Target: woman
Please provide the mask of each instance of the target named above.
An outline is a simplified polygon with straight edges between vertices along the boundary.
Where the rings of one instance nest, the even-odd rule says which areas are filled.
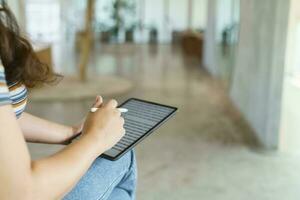
[[[53,82],[58,77],[47,66],[39,62],[28,41],[20,35],[18,27],[12,14],[8,8],[6,3],[2,2],[0,8],[0,56],[2,65],[0,67],[0,183],[0,199],[10,200],[53,199],[82,199],[87,200],[92,199],[96,200],[103,199],[134,199],[136,180],[136,166],[133,151],[114,162],[99,158],[98,156],[116,144],[125,133],[123,126],[124,120],[117,108],[117,102],[113,99],[104,104],[101,97],[97,97],[94,106],[99,108],[97,112],[88,114],[83,125],[68,127],[44,120],[23,112],[26,104],[26,87],[33,87],[38,84]],[[31,161],[25,141],[48,143],[67,143],[80,132],[82,132],[80,139],[68,145],[61,151],[47,158]]]

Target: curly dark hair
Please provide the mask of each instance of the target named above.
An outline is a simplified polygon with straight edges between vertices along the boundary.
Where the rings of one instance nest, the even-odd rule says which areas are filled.
[[[33,87],[40,84],[57,82],[55,81],[61,76],[55,73],[54,73],[51,67],[43,63],[39,60],[30,43],[25,37],[21,35],[20,30],[15,17],[9,8],[5,1],[1,1],[0,4],[0,58],[5,69],[6,79],[8,84],[11,84],[20,81],[28,87]]]

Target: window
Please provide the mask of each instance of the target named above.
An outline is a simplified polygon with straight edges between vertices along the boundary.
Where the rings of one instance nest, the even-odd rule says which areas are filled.
[[[58,40],[60,35],[60,6],[59,1],[55,0],[38,0],[40,1],[32,0],[27,0],[25,9],[26,9],[27,32],[32,40],[40,42],[52,42]]]

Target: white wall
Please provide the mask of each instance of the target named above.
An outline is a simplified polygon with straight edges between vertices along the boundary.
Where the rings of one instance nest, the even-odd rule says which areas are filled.
[[[19,4],[18,0],[7,0],[7,2],[10,8],[13,12],[18,20],[19,18]]]
[[[170,22],[173,29],[182,30],[183,30],[187,29],[188,25],[188,21],[187,19],[188,13],[187,15],[188,7],[188,3],[187,5],[188,0],[175,0],[175,2],[171,0],[170,7]]]
[[[280,136],[280,150],[286,152],[300,152],[300,108],[299,104],[300,100],[300,78],[299,74],[300,70],[300,4],[299,0],[291,0],[291,8],[289,18],[288,35],[288,39],[286,55],[286,64],[284,82],[284,88],[282,108],[282,118]]]
[[[257,137],[266,148],[278,148],[282,97],[282,89],[283,75],[285,63],[285,53],[287,28],[289,5],[289,0],[241,0],[241,13],[240,36],[231,92],[231,96],[234,102],[253,128],[257,135]]]
[[[297,80],[291,77],[286,77],[284,83],[284,97],[282,107],[283,105],[282,114],[282,118],[280,134],[280,139],[279,150],[283,152],[293,152],[300,153],[300,109],[299,105],[300,99],[300,88],[299,79]]]
[[[145,3],[145,13],[144,24],[149,27],[152,26],[158,29],[159,33],[159,40],[161,41],[163,37],[162,35],[164,28],[163,30],[164,20],[164,8],[163,1],[161,0],[146,0]],[[165,32],[164,34],[166,34]]]
[[[217,64],[217,37],[217,33],[216,29],[217,25],[217,0],[209,0],[207,6],[207,23],[205,32],[204,53],[204,65],[209,72],[213,75],[215,76],[219,76],[219,72]]]
[[[223,30],[232,24],[232,5],[233,1],[231,0],[218,0],[217,3],[217,24],[216,23],[217,41],[220,42],[221,42],[222,36],[221,38]]]
[[[188,0],[168,0],[169,8],[166,10],[164,6],[166,5],[164,0],[143,0],[145,3],[145,7],[144,24],[147,26],[154,26],[158,29],[159,33],[159,40],[162,42],[169,42],[171,39],[171,31],[174,30],[182,31],[188,29]],[[192,29],[205,29],[206,25],[207,7],[207,0],[194,0],[192,8],[193,8],[192,18],[191,23],[192,21]],[[168,10],[167,19],[165,11]],[[138,5],[141,0],[137,0]]]
[[[42,42],[51,42],[58,41],[61,36],[61,11],[60,2],[57,0],[37,1],[28,0],[25,8],[26,12],[26,17],[27,21],[26,30],[32,40]]]
[[[25,18],[26,20],[25,13],[25,8],[24,3],[25,5],[25,0],[7,0],[7,2],[10,8],[13,12],[16,17],[17,20],[20,27],[23,29],[25,28],[26,21]]]
[[[193,3],[193,14],[192,27],[198,29],[204,29],[206,28],[207,18],[206,19],[207,13],[207,4],[208,4],[207,0],[194,0]]]

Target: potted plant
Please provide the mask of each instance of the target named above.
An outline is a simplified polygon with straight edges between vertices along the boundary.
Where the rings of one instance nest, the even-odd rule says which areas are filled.
[[[95,32],[100,33],[100,41],[106,43],[108,43],[111,39],[110,27],[103,23],[95,23],[94,26]]]
[[[136,4],[135,0],[110,0],[112,1],[107,1],[107,3],[101,11],[101,12],[106,13],[106,15],[109,19],[110,20],[106,20],[103,24],[103,21],[97,22],[96,20],[95,25],[95,29],[96,27],[97,31],[101,33],[101,42],[118,41],[119,39],[120,33],[124,33],[125,31],[125,39],[129,41],[133,41],[133,37],[135,28],[135,16]]]
[[[134,42],[134,34],[136,27],[136,25],[134,24],[132,25],[128,28],[126,29],[125,36],[125,41],[128,42]]]
[[[135,8],[136,8],[134,0],[115,0],[113,1],[112,2],[111,13],[111,17],[113,24],[110,31],[111,31],[112,36],[116,39],[117,39],[120,33],[120,31],[125,29],[126,24],[129,24],[130,18],[134,18],[135,12]],[[131,27],[125,32],[125,38],[126,36],[126,32],[127,32],[128,39],[132,39],[133,42],[133,32],[135,28],[134,24],[129,26]]]
[[[155,26],[151,26],[150,28],[149,37],[149,42],[152,44],[157,44],[158,42],[158,31],[156,27]]]

